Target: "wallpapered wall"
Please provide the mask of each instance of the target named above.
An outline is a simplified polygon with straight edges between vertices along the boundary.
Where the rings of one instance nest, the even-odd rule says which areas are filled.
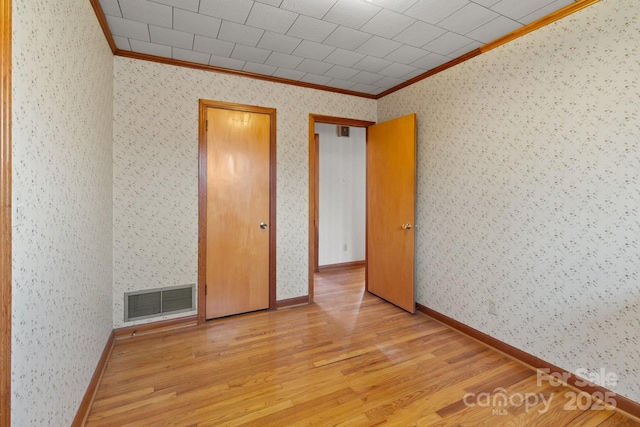
[[[113,58],[90,3],[85,0],[42,0],[38,2],[13,1],[13,194],[14,198],[13,261],[12,423],[16,426],[67,426],[71,424],[112,328],[112,214],[112,198]]]
[[[197,283],[198,193],[198,99],[204,99],[277,108],[277,300],[308,295],[308,115],[312,113],[375,121],[376,115],[376,101],[251,79],[123,58],[116,56],[114,70],[114,159],[113,298],[114,302],[113,321],[116,328],[124,325],[123,294],[127,291]]]
[[[418,183],[417,295],[420,303],[575,373],[580,367],[596,373],[601,367],[618,375],[620,382],[606,387],[640,402],[640,108],[640,3],[636,0],[604,0],[573,15],[378,101],[379,121],[417,111],[419,155]],[[488,300],[497,302],[497,316],[488,315]]]

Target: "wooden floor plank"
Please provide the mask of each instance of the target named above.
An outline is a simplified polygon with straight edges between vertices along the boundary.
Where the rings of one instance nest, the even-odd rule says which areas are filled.
[[[536,384],[536,373],[420,313],[412,315],[364,291],[364,268],[355,267],[319,273],[316,277],[314,304],[276,311],[257,312],[211,321],[198,326],[122,339],[116,342],[86,424],[90,427],[111,426],[303,426],[311,425],[360,426],[395,425],[424,426],[597,426],[640,425],[614,411],[567,410],[562,395],[571,389]],[[481,403],[480,396],[491,398],[500,392],[506,396],[533,395],[550,399],[547,407],[541,401],[531,407],[514,401],[505,406]]]

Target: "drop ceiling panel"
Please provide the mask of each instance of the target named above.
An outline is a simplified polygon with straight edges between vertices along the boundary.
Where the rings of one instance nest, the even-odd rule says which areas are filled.
[[[327,12],[323,18],[326,21],[356,29],[360,29],[363,25],[379,12],[381,8],[363,1],[353,0],[338,0],[331,9]]]
[[[301,39],[281,34],[266,31],[261,38],[257,46],[264,49],[290,54],[299,46],[302,41]]]
[[[375,95],[450,61],[529,23],[571,4],[571,0],[288,0],[99,0],[117,49],[226,68]]]
[[[247,19],[246,25],[255,27],[283,34],[287,32],[295,20],[298,16],[298,14],[271,6],[260,3],[255,3]]]
[[[372,35],[361,31],[355,30],[344,26],[340,26],[328,36],[322,43],[326,45],[338,47],[349,50],[355,50],[365,42],[372,37]]]
[[[245,23],[254,3],[252,0],[200,0],[200,4],[199,13],[211,16],[241,24]],[[120,0],[121,3],[129,0]]]
[[[304,15],[320,19],[327,13],[336,2],[338,0],[315,0],[311,1],[307,0],[284,0],[280,6],[281,8]]]
[[[303,40],[294,51],[293,54],[295,55],[320,61],[327,57],[327,56],[337,48],[330,46],[306,40]]]
[[[173,29],[180,31],[187,32],[191,31],[195,34],[215,38],[218,36],[220,26],[222,21],[220,19],[180,9],[174,9],[173,16]]]
[[[144,0],[129,0],[120,2],[120,9],[122,13],[122,17],[129,20],[144,22],[151,24],[168,28],[172,28],[172,17],[173,9],[172,7]]]
[[[208,65],[210,60],[211,55],[206,53],[196,52],[192,50],[188,50],[174,47],[172,49],[172,55],[173,59],[189,62],[205,64]]]

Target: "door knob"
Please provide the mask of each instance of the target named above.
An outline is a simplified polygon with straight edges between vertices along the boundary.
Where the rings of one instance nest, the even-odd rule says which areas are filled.
[[[405,230],[410,230],[412,227],[412,225],[410,224],[402,224],[402,229]]]
[[[260,228],[262,229],[266,229],[268,226],[269,225],[263,222],[260,223]]]

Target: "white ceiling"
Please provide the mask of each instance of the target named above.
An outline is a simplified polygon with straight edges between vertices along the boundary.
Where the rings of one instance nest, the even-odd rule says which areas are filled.
[[[372,95],[377,95],[568,5],[575,0],[286,0],[99,0],[117,49],[280,78]]]

